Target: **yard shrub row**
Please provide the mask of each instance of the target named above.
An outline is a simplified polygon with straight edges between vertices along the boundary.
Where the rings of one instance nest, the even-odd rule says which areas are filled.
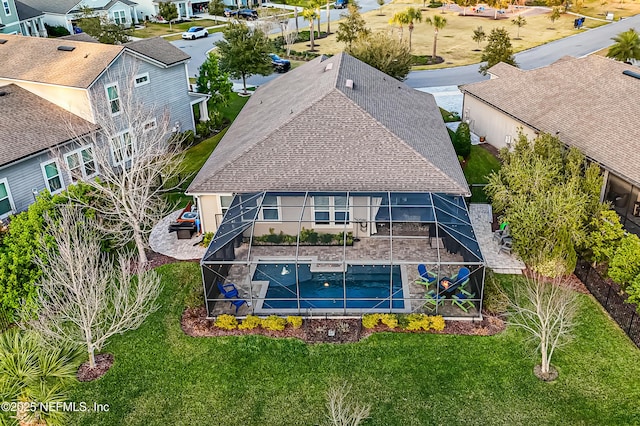
[[[289,325],[296,330],[302,326],[303,319],[299,316],[288,316],[286,319],[275,315],[269,316],[263,319],[257,316],[248,315],[240,324],[235,316],[226,314],[218,316],[214,322],[215,327],[226,330],[232,330],[236,329],[243,330],[252,330],[261,327],[262,329],[276,331],[281,331],[285,329],[287,325]]]
[[[439,331],[443,330],[445,326],[445,322],[442,316],[431,316],[424,314],[413,313],[408,315],[386,314],[365,314],[362,318],[362,326],[367,329],[372,329],[381,324],[385,325],[390,329],[398,328],[410,331],[415,331],[422,330],[426,331],[431,330]]]
[[[311,229],[306,229],[303,227],[300,233],[300,244],[323,245],[344,245],[344,232],[337,233],[337,234],[325,233],[319,233]],[[274,244],[296,245],[297,240],[297,236],[285,234],[281,231],[276,234],[274,228],[269,228],[269,234],[258,236],[253,238],[253,245],[260,245],[261,243]],[[346,244],[350,246],[353,245],[353,236],[351,232],[348,232]]]

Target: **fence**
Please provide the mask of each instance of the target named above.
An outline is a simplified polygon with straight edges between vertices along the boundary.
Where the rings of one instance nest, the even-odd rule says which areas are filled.
[[[636,311],[636,305],[625,303],[626,296],[621,296],[615,287],[611,286],[596,270],[592,268],[588,262],[582,260],[578,262],[575,274],[585,285],[591,293],[625,332],[636,345],[640,348],[640,319]]]
[[[475,203],[488,203],[489,201],[484,189],[486,186],[486,184],[470,184],[469,186],[472,194],[468,202]]]

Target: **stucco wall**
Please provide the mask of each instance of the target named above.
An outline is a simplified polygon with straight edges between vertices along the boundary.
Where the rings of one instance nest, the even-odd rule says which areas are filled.
[[[507,136],[513,143],[517,139],[519,130],[522,129],[523,133],[530,139],[536,138],[535,129],[524,125],[519,121],[483,102],[465,93],[463,99],[463,115],[462,119],[469,122],[470,130],[479,136],[485,136],[488,143],[498,148],[502,148],[507,146]]]

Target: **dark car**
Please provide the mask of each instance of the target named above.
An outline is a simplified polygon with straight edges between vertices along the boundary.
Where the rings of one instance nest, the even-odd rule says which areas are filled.
[[[274,54],[270,54],[270,59],[271,57],[272,64],[276,72],[278,72],[282,73],[286,72],[290,69],[291,65],[290,61],[285,59],[280,58],[278,55]]]
[[[258,18],[258,14],[256,10],[250,9],[241,9],[237,12],[237,16],[244,19],[249,20],[257,20]]]
[[[225,8],[224,11],[224,16],[229,17],[233,17],[237,16],[238,12],[238,10],[234,10],[227,8]]]

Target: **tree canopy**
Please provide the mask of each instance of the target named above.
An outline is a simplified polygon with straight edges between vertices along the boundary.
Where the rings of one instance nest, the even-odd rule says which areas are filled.
[[[367,36],[371,31],[366,27],[366,23],[359,12],[357,4],[353,3],[348,4],[348,8],[347,13],[342,13],[340,17],[344,18],[338,25],[338,29],[336,32],[336,40],[339,42],[343,42],[347,44],[347,47],[350,47],[354,41],[361,37]]]
[[[638,33],[633,28],[623,32],[612,38],[615,42],[609,49],[606,56],[624,62],[630,62],[631,59],[640,60],[640,38]]]
[[[176,4],[170,1],[160,2],[158,6],[160,16],[169,22],[170,28],[174,20],[178,18],[178,12]]]
[[[482,54],[481,61],[487,63],[480,66],[479,71],[481,74],[486,75],[488,69],[501,62],[503,62],[514,66],[518,66],[513,55],[513,50],[509,35],[507,31],[504,27],[499,28],[493,28],[488,38],[488,42]]]
[[[378,32],[365,37],[358,38],[351,46],[346,49],[347,53],[389,75],[399,80],[404,80],[410,71],[413,58],[409,50],[408,46],[389,34],[382,32]]]
[[[521,133],[512,152],[505,148],[501,152],[503,167],[489,176],[489,182],[485,190],[491,198],[494,209],[498,214],[502,214],[509,225],[513,239],[513,248],[525,262],[539,272],[551,276],[560,271],[571,274],[576,264],[578,250],[585,246],[590,231],[589,222],[603,207],[599,201],[602,178],[597,164],[587,164],[585,157],[575,148],[566,149],[557,138],[547,134],[541,134],[533,142]]]
[[[244,93],[247,94],[246,83],[246,78],[255,74],[268,75],[273,71],[270,59],[268,55],[271,47],[270,41],[262,31],[250,29],[245,23],[238,22],[236,23],[230,23],[223,31],[224,39],[215,43],[218,48],[220,55],[220,69],[224,72],[228,72],[232,78],[242,78],[243,82]]]
[[[214,52],[209,52],[207,58],[199,68],[199,73],[196,80],[197,91],[201,93],[208,93],[211,97],[207,104],[212,108],[217,109],[228,104],[232,91],[232,84],[229,78],[229,74],[221,70],[219,65],[220,57]]]
[[[81,9],[80,13],[76,18],[77,25],[82,31],[98,40],[100,43],[111,44],[122,44],[128,42],[131,34],[131,31],[123,25],[115,23],[106,16],[96,16],[94,11],[90,8],[86,7]]]

